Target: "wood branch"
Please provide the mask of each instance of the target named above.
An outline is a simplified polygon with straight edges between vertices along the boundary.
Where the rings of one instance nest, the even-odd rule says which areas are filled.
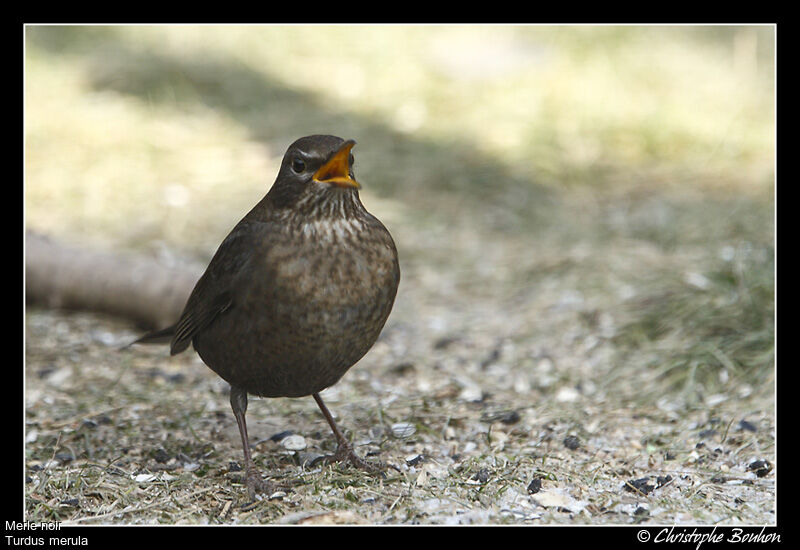
[[[53,239],[28,231],[26,235],[26,302],[51,307],[97,311],[126,317],[147,328],[159,328],[174,323],[179,317],[191,291],[202,272],[202,267],[168,267],[149,257],[90,250],[64,244]]]

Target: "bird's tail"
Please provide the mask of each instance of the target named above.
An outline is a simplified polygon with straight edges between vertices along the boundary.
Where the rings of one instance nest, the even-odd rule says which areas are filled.
[[[176,325],[173,325],[166,328],[149,332],[132,342],[120,348],[120,350],[126,349],[135,344],[157,344],[170,343],[175,331]]]

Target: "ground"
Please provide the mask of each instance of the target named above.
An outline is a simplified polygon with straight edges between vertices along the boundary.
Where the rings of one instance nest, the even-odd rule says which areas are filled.
[[[162,347],[118,348],[143,331],[126,320],[28,305],[25,312],[25,519],[86,524],[681,524],[758,525],[775,523],[776,436],[774,356],[774,134],[771,33],[751,28],[692,35],[691,29],[561,29],[472,28],[506,62],[483,65],[467,27],[361,29],[366,48],[341,28],[276,27],[268,41],[259,28],[220,28],[29,28],[26,56],[26,225],[74,243],[202,265],[232,226],[267,190],[287,143],[318,128],[356,139],[356,169],[365,206],[386,224],[397,242],[403,276],[393,312],[376,346],[323,397],[359,454],[395,465],[382,477],[313,460],[334,450],[333,437],[312,399],[252,399],[247,413],[255,462],[266,476],[288,488],[250,503],[241,480],[241,447],[225,384],[190,350],[174,358]],[[322,32],[331,48],[321,53],[309,44]],[[331,74],[325,93],[316,89],[319,74]]]

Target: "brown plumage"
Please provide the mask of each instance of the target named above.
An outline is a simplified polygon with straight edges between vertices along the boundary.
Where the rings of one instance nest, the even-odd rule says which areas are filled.
[[[350,461],[357,466],[375,471],[383,467],[358,458],[338,429],[318,393],[337,382],[374,344],[391,311],[400,278],[396,247],[384,225],[364,208],[358,196],[359,185],[354,178],[350,151],[355,143],[334,136],[314,135],[298,139],[286,151],[276,181],[265,197],[239,222],[221,244],[189,298],[181,317],[174,326],[140,337],[139,343],[164,342],[170,337],[171,354],[181,353],[192,344],[205,363],[231,385],[231,404],[238,423],[244,449],[246,480],[249,494],[272,488],[260,478],[251,459],[245,420],[248,393],[266,397],[314,397],[335,434],[339,447],[333,459]]]

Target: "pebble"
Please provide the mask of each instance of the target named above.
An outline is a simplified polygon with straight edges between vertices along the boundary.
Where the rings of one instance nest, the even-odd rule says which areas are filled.
[[[571,495],[560,489],[550,489],[548,490],[543,490],[537,493],[531,495],[531,499],[540,506],[547,508],[554,508],[568,510],[573,513],[578,513],[585,508],[588,503],[584,501],[574,499]]]
[[[410,437],[416,433],[416,428],[413,424],[404,422],[392,424],[391,429],[393,435],[397,438],[406,438]]]
[[[147,483],[152,481],[156,479],[158,477],[154,474],[140,474],[132,476],[134,481],[138,483]]]
[[[757,432],[757,427],[753,424],[747,421],[747,420],[741,419],[739,425],[740,430],[744,430],[752,432]]]
[[[490,478],[490,473],[489,469],[485,468],[481,468],[480,470],[473,475],[470,479],[474,480],[480,483],[486,483]]]
[[[55,458],[61,462],[63,463],[67,463],[73,461],[75,458],[71,452],[60,452],[55,454]]]
[[[294,432],[290,430],[286,430],[275,434],[270,437],[269,439],[274,442],[279,442],[286,438],[286,437],[290,436],[294,434]]]
[[[757,460],[748,465],[747,470],[755,473],[759,477],[765,477],[773,468],[772,464],[766,460]]]
[[[646,478],[634,479],[629,480],[625,483],[624,488],[625,490],[631,492],[638,492],[646,495],[653,491],[657,487],[649,483],[649,478],[645,477]]]
[[[580,396],[579,392],[575,388],[565,386],[565,387],[560,388],[555,397],[556,401],[564,403],[576,401]]]
[[[665,475],[667,476],[657,476],[656,480],[657,482],[657,487],[655,488],[659,488],[667,484],[672,481],[673,478],[669,475]]]
[[[476,385],[468,385],[462,389],[458,397],[459,399],[470,402],[480,402],[482,399],[483,393],[480,387]]]
[[[286,449],[292,451],[297,451],[304,450],[307,446],[306,440],[302,435],[293,434],[284,438],[280,441],[281,445]]]
[[[170,458],[169,454],[162,448],[158,448],[152,457],[159,463],[166,463]]]
[[[408,455],[405,459],[406,463],[410,466],[414,466],[424,461],[424,457],[420,454],[411,454],[413,455]]]

